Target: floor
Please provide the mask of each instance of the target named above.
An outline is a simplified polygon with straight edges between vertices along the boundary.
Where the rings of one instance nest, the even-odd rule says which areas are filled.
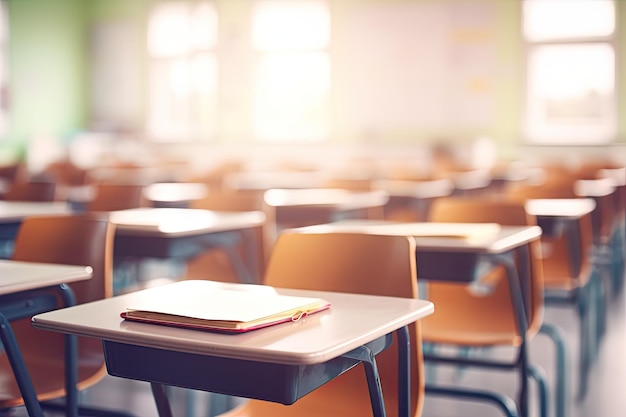
[[[623,417],[626,407],[626,292],[622,292],[612,299],[608,308],[607,330],[590,377],[589,391],[583,401],[576,400],[577,377],[576,370],[578,328],[574,311],[562,308],[547,308],[544,321],[556,324],[562,331],[568,347],[568,402],[567,417],[587,417],[591,416],[614,417]],[[103,381],[83,394],[82,400],[98,405],[120,409],[142,417],[158,416],[152,397],[149,384],[107,376]],[[173,387],[170,392],[175,415],[189,417],[211,416],[241,400]],[[514,397],[517,385],[514,376],[506,371],[486,372],[467,369],[461,372],[440,367],[428,370],[429,378],[436,376],[438,381],[453,382],[465,385],[503,390]],[[501,411],[489,405],[446,399],[426,397],[423,417],[487,417],[503,415]],[[553,344],[547,337],[540,335],[530,343],[530,360],[544,369],[549,386],[553,387]],[[6,414],[12,417],[19,417],[27,415],[22,408]],[[536,401],[531,401],[531,417],[538,416]],[[491,355],[505,355],[509,352],[489,351]],[[534,399],[536,392],[532,391],[531,395]],[[549,415],[554,416],[552,407]]]

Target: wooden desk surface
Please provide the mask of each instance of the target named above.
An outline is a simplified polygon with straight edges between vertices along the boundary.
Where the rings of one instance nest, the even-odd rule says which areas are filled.
[[[91,266],[79,266],[29,262],[24,262],[8,260],[0,260],[0,295],[11,294],[24,291],[83,280],[91,278],[92,270]]]
[[[115,342],[210,356],[284,364],[298,365],[322,363],[339,356],[375,339],[431,314],[434,310],[433,304],[425,300],[340,293],[283,289],[276,289],[281,294],[312,297],[322,297],[331,303],[331,309],[310,316],[296,322],[282,324],[237,335],[222,334],[125,321],[118,315],[128,307],[151,297],[166,295],[180,297],[190,291],[209,291],[216,286],[239,290],[254,290],[254,286],[203,281],[182,281],[175,283],[37,315],[32,320],[35,327],[48,330],[92,337]]]
[[[68,204],[61,202],[31,202],[9,201],[0,201],[0,223],[18,222],[27,216],[38,215],[47,215],[68,214],[73,212]]]
[[[148,236],[167,237],[171,238],[245,229],[262,225],[265,220],[265,214],[259,211],[245,212],[222,212],[197,209],[173,208],[139,208],[110,212],[110,219],[117,227],[115,234],[125,236]]]

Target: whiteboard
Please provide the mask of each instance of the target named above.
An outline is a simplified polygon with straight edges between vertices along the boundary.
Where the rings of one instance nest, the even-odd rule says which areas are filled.
[[[337,86],[344,101],[342,113],[348,123],[366,130],[374,130],[458,127],[485,127],[493,124],[495,117],[495,78],[497,74],[495,54],[495,5],[491,2],[477,1],[447,4],[388,2],[356,6],[346,17],[346,24],[338,35],[340,53],[335,55]]]

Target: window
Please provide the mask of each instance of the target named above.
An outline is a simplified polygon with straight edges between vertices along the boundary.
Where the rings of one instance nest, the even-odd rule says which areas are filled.
[[[306,0],[297,1],[283,0],[265,0],[256,2],[253,12],[252,31],[252,44],[254,49],[260,53],[255,75],[254,110],[254,133],[257,138],[264,141],[301,142],[320,140],[328,135],[329,121],[330,61],[327,50],[330,40],[330,16],[326,1]]]
[[[573,0],[563,1],[541,0],[524,0],[522,4],[523,20],[523,35],[527,45],[527,87],[525,101],[525,136],[528,141],[539,144],[598,144],[610,142],[616,138],[617,127],[615,32],[615,5],[613,0]]]
[[[212,137],[217,133],[217,92],[218,74],[215,50],[218,38],[218,17],[213,3],[204,1],[170,1],[158,4],[150,13],[148,24],[149,77],[148,132],[155,140],[179,141],[200,140]]]

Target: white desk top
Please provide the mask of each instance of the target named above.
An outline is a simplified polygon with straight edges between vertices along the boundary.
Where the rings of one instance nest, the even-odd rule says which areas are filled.
[[[383,206],[389,201],[389,195],[384,190],[368,191],[351,191],[343,189],[319,188],[311,188],[309,189],[271,189],[266,191],[264,195],[265,202],[270,206],[279,208],[282,207],[325,207],[332,208],[336,210],[349,210]]]
[[[615,179],[609,177],[605,178],[577,180],[575,184],[575,189],[576,195],[583,197],[600,197],[608,195],[614,192],[617,186],[617,183]]]
[[[535,216],[550,217],[575,218],[579,218],[593,211],[596,205],[595,201],[590,198],[579,198],[575,199],[533,199],[529,200],[524,204],[528,213]]]
[[[455,186],[452,180],[448,179],[434,179],[432,180],[377,180],[373,182],[373,188],[386,191],[390,196],[397,197],[409,197],[419,199],[429,199],[448,196],[454,191]]]
[[[322,363],[431,314],[434,310],[433,304],[425,300],[313,291],[278,289],[281,294],[323,298],[331,303],[330,309],[307,317],[296,322],[282,324],[237,335],[222,334],[125,321],[118,315],[130,305],[134,305],[150,297],[165,293],[175,297],[184,297],[185,292],[208,290],[215,285],[244,290],[248,287],[243,284],[218,283],[209,281],[181,281],[175,283],[98,301],[40,314],[33,317],[33,325],[38,328],[60,332],[93,337],[110,341],[220,357],[298,365]]]
[[[257,190],[261,191],[275,188],[296,189],[312,188],[319,187],[323,182],[323,178],[320,172],[300,172],[294,171],[288,172],[280,171],[276,172],[270,171],[250,171],[248,172],[239,172],[226,175],[223,182],[229,188],[240,190]]]
[[[189,236],[250,228],[262,225],[266,219],[264,213],[258,211],[244,212],[222,212],[197,209],[171,208],[139,208],[110,212],[110,219],[116,226],[116,233],[120,235],[178,237]]]
[[[338,222],[320,225],[309,226],[290,230],[304,233],[320,233],[337,232],[381,234],[411,236],[415,237],[418,249],[425,248],[435,250],[480,253],[499,253],[504,252],[528,242],[540,238],[541,234],[541,228],[537,226],[503,226],[492,223],[454,223],[414,222],[410,223],[372,220],[344,220]]]
[[[155,183],[145,186],[143,193],[145,198],[154,202],[183,202],[201,199],[208,193],[208,185],[201,183]]]
[[[66,203],[60,202],[32,202],[10,201],[0,201],[0,223],[3,223],[19,221],[28,216],[39,215],[48,215],[67,214],[71,213],[71,208]]]
[[[40,288],[83,280],[91,278],[92,272],[92,268],[88,266],[81,266],[65,265],[45,263],[23,262],[8,260],[0,260],[0,295],[8,294]]]

